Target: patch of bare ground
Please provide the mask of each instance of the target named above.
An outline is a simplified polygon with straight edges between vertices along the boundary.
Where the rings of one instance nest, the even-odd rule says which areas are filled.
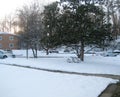
[[[108,85],[108,87],[97,97],[120,97],[120,82],[119,82],[115,84],[112,84]]]
[[[120,82],[119,82],[115,85],[117,85],[117,87],[115,91],[114,92],[112,97],[120,97]]]

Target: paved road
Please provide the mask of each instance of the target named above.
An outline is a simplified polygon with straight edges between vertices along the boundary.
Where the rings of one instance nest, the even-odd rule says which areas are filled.
[[[57,70],[48,69],[35,67],[28,66],[24,66],[16,64],[8,64],[0,63],[2,65],[14,66],[19,67],[32,69],[44,71],[58,73],[69,74],[78,75],[91,76],[102,77],[115,79],[119,79],[120,81],[120,75],[104,74],[99,74],[85,73],[73,72],[69,71]]]

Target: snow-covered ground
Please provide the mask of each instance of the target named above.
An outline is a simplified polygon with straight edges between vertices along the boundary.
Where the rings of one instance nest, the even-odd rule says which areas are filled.
[[[98,96],[108,85],[108,84],[116,82],[116,80],[105,78],[86,76],[73,75],[65,74],[60,74],[47,72],[24,68],[2,65],[3,63],[10,64],[15,64],[27,66],[43,68],[58,70],[71,71],[83,73],[94,73],[107,74],[120,75],[120,56],[114,57],[105,57],[98,55],[85,55],[85,60],[84,62],[76,63],[69,63],[68,64],[67,59],[72,56],[75,57],[75,55],[73,54],[56,54],[44,55],[46,54],[42,52],[38,52],[39,58],[35,59],[33,58],[29,58],[27,59],[23,57],[21,59],[21,55],[25,57],[25,51],[14,51],[14,55],[15,54],[20,56],[17,58],[12,58],[0,59],[0,97],[98,97]],[[29,57],[31,57],[31,52],[29,52]]]
[[[115,80],[105,78],[89,77],[74,75],[63,74],[59,74],[47,72],[40,71],[23,68],[0,65],[0,97],[98,97],[99,94],[106,88],[108,84],[116,82]]]
[[[47,55],[44,53],[39,52],[38,55],[39,53],[40,58],[35,59],[33,58],[27,58],[29,59],[23,58],[14,58],[0,59],[0,63],[16,64],[21,65],[35,67],[51,69],[58,70],[71,71],[83,73],[92,73],[103,74],[107,74],[120,75],[120,56],[114,57],[104,57],[99,55],[95,55],[89,54],[91,55],[85,55],[85,60],[84,62],[76,63],[69,63],[68,64],[67,59],[72,56],[74,57],[77,55],[73,54],[53,54]],[[13,52],[16,54],[25,56],[25,51],[15,51],[17,52]],[[30,52],[29,56],[33,55]]]

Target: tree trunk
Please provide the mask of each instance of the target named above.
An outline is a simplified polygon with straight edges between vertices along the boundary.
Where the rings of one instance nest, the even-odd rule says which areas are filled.
[[[34,58],[37,58],[37,49],[33,49],[32,47],[32,50]]]
[[[35,57],[35,53],[33,47],[32,50],[34,59]]]
[[[37,53],[37,48],[35,49],[36,53],[36,58],[38,58]]]
[[[84,61],[84,43],[85,42],[81,41],[81,45],[80,56],[81,61]]]
[[[26,53],[26,57],[28,60],[28,43],[27,46]]]
[[[28,47],[26,50],[26,57],[28,60]]]
[[[50,54],[49,53],[49,49],[47,47],[46,49],[46,55]]]

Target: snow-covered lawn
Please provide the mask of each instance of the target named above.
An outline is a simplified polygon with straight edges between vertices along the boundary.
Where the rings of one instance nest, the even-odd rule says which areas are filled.
[[[0,97],[98,97],[99,94],[106,88],[108,84],[116,82],[115,80],[104,78],[90,77],[89,75],[88,77],[75,75],[62,74],[58,74],[54,73],[40,71],[23,68],[15,67],[10,66],[0,65]]]
[[[76,63],[68,63],[67,60],[70,56],[76,56],[73,54],[52,54],[48,55],[48,56],[44,53],[39,52],[39,56],[41,57],[36,59],[32,58],[27,58],[29,59],[23,58],[14,58],[0,59],[0,63],[16,64],[20,65],[36,67],[43,68],[58,70],[71,71],[83,73],[92,73],[103,74],[107,74],[120,75],[120,56],[114,57],[105,57],[98,55],[85,55],[85,60],[84,62]],[[22,51],[17,51],[13,53],[18,54],[20,54],[18,55],[23,54],[25,57],[25,50],[24,52]]]
[[[27,58],[29,59],[24,58],[20,58],[20,56],[16,58],[12,58],[0,59],[0,97],[98,97],[98,96],[108,85],[108,84],[116,82],[116,80],[105,78],[86,76],[75,75],[55,73],[37,70],[30,69],[26,68],[14,67],[12,66],[2,65],[3,63],[10,64],[15,64],[27,66],[43,68],[55,70],[74,71],[74,72],[87,73],[107,74],[120,75],[120,56],[114,57],[104,57],[97,55],[85,55],[85,60],[84,62],[76,63],[69,63],[68,64],[67,59],[72,56],[75,57],[75,55],[73,54],[51,54],[47,56],[43,52],[39,52],[39,58],[36,59],[32,58]],[[25,51],[15,51],[13,52],[17,55],[21,55],[25,56]],[[31,57],[31,54],[28,55]]]

